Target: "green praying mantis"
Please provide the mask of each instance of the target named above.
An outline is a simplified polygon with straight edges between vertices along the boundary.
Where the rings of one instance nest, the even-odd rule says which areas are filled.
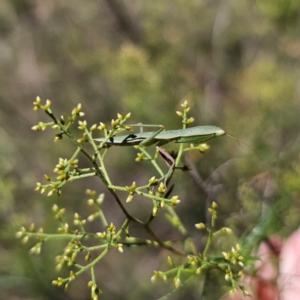
[[[175,169],[175,159],[168,153],[159,147],[173,141],[176,143],[202,143],[214,138],[225,135],[227,133],[224,130],[216,126],[211,125],[205,126],[198,126],[187,128],[175,130],[163,130],[165,129],[163,125],[159,126],[155,125],[137,124],[132,126],[139,126],[141,131],[143,127],[159,127],[159,129],[153,132],[148,132],[132,133],[125,135],[116,136],[112,136],[108,138],[98,138],[93,140],[100,142],[105,142],[109,146],[115,145],[120,146],[131,146],[138,145],[142,147],[156,145],[158,151],[168,165],[169,169],[166,175],[161,178],[160,180],[164,179],[165,187],[167,183],[167,180],[171,177],[173,172]]]
[[[211,125],[201,126],[197,126],[183,129],[173,130],[163,130],[165,129],[163,125],[155,125],[137,124],[130,126],[149,127],[159,127],[159,129],[153,132],[149,132],[131,133],[126,135],[114,136],[107,139],[105,138],[100,138],[94,139],[95,141],[102,142],[106,141],[107,145],[126,146],[130,146],[139,145],[143,147],[148,146],[154,145],[161,146],[173,141],[176,143],[202,143],[214,138],[225,135],[227,133],[219,127]]]

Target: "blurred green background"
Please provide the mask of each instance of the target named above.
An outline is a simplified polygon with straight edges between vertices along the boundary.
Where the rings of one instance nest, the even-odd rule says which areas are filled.
[[[2,0],[0,14],[0,187],[0,299],[89,299],[88,275],[81,276],[66,293],[50,284],[59,274],[54,271],[54,258],[64,244],[48,243],[39,257],[28,255],[29,244],[23,245],[14,236],[20,226],[33,222],[51,232],[56,232],[57,223],[52,219],[51,206],[56,203],[72,212],[78,212],[84,217],[89,215],[84,190],[91,187],[105,193],[104,186],[95,180],[83,180],[64,189],[62,198],[49,198],[34,192],[35,183],[42,180],[45,173],[50,174],[59,157],[69,157],[74,149],[68,140],[53,145],[54,132],[50,130],[42,133],[33,132],[30,128],[39,121],[48,121],[47,116],[32,111],[32,103],[38,94],[43,100],[52,99],[54,113],[67,115],[80,101],[89,123],[108,122],[119,113],[132,112],[132,122],[163,124],[169,129],[181,128],[180,120],[175,112],[185,98],[189,101],[196,125],[215,124],[249,145],[259,156],[246,146],[226,137],[210,141],[211,149],[206,154],[192,153],[186,158],[190,166],[198,172],[200,179],[179,171],[174,176],[175,192],[183,202],[176,210],[201,251],[201,237],[194,227],[195,223],[206,222],[207,203],[213,200],[219,204],[218,226],[230,226],[237,238],[250,231],[263,219],[271,221],[264,223],[261,235],[279,234],[285,237],[299,226],[300,214],[299,196],[300,192],[300,125],[299,76],[300,54],[300,0],[263,0],[251,1],[229,0],[162,1],[92,0],[79,1],[39,0]],[[153,248],[126,249],[122,255],[115,253],[108,256],[99,266],[97,273],[99,286],[104,292],[103,299],[155,299],[165,294],[171,287],[165,284],[152,285],[149,280],[154,269],[164,268],[167,253]],[[107,163],[109,172],[115,184],[128,186],[136,177],[139,184],[154,175],[150,165],[133,163],[137,151],[132,148],[115,148],[109,152]],[[153,225],[162,239],[181,238],[161,216]],[[104,206],[109,220],[119,226],[125,218],[108,196]],[[149,213],[151,206],[147,203],[134,203],[131,212],[141,218]],[[197,299],[197,287],[193,286],[179,294],[174,294],[174,299]],[[226,291],[222,286],[209,288],[208,283],[205,299],[216,299]],[[205,184],[207,194],[200,188],[198,179]],[[226,244],[231,245],[227,239],[219,241]],[[177,149],[173,143],[167,149]]]

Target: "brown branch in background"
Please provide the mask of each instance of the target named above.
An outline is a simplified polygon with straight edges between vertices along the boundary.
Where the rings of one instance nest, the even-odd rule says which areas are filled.
[[[131,40],[134,44],[138,44],[141,42],[142,36],[141,32],[142,32],[138,25],[129,14],[124,3],[120,0],[104,0],[108,6],[115,17],[119,30]]]
[[[193,168],[189,169],[189,173],[199,189],[202,192],[205,197],[208,197],[209,195],[209,191],[207,185],[202,178],[200,174],[193,165]],[[184,158],[184,161],[186,165],[190,166],[193,164],[187,154]]]
[[[225,167],[223,166],[228,167],[233,162],[229,161],[227,162],[216,169],[215,169],[208,180],[204,181],[200,174],[195,167],[194,165],[189,172],[190,175],[196,184],[199,189],[203,194],[205,196],[206,206],[205,210],[206,212],[206,225],[210,227],[210,222],[211,216],[208,210],[208,209],[212,204],[223,189],[223,185],[216,182],[218,181],[213,179],[216,177],[220,176],[220,168],[222,169]],[[192,166],[193,164],[189,158],[187,154],[184,158],[185,163],[189,166]]]
[[[205,206],[206,216],[206,225],[209,226],[210,214],[209,216],[208,208],[212,206],[211,205],[213,201],[214,196],[212,196],[209,190],[209,188],[208,186],[203,179],[200,174],[195,167],[194,165],[190,170],[189,173],[196,185],[203,194],[205,196],[206,208]],[[191,167],[192,163],[188,155],[187,154],[184,158],[184,163]]]

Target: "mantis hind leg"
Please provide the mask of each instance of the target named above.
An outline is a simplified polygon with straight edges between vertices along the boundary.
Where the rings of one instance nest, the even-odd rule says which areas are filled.
[[[142,141],[139,145],[143,147],[146,146],[150,146],[158,142],[157,141],[155,138],[156,136],[162,132],[165,128],[163,125],[152,125],[140,124],[136,126],[139,126],[144,125],[141,127],[160,127],[157,131],[153,132],[149,137]]]

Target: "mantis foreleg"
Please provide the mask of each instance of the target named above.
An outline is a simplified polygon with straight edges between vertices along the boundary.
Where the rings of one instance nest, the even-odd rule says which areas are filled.
[[[140,133],[144,132],[142,130],[143,127],[159,127],[159,129],[153,132],[149,137],[142,141],[139,145],[143,147],[150,145],[154,144],[153,143],[154,138],[164,130],[166,128],[162,125],[158,125],[148,124],[137,123],[139,124],[128,125],[134,127],[140,127]]]

